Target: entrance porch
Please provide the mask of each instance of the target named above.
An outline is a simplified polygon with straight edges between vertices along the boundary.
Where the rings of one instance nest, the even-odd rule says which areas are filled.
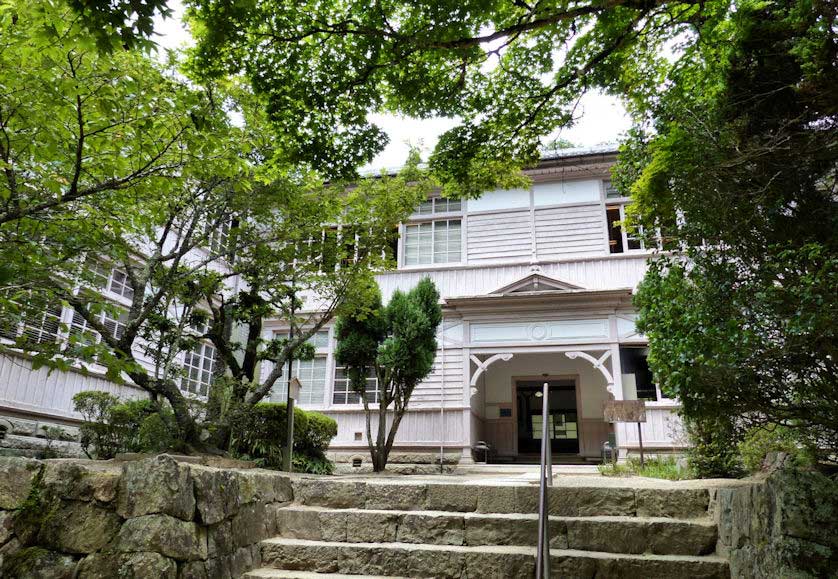
[[[546,380],[549,385],[549,427],[555,463],[577,463],[600,457],[602,445],[614,431],[613,426],[603,421],[602,404],[609,396],[606,377],[586,359],[567,357],[568,351],[534,352],[519,348],[510,350],[508,359],[498,359],[478,373],[481,364],[490,358],[492,354],[474,354],[472,359],[474,382],[471,399],[472,439],[486,441],[492,449],[491,459],[500,462],[538,462],[541,443],[542,417],[542,385]]]

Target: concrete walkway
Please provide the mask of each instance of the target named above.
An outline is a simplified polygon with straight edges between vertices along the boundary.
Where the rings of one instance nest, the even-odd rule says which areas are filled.
[[[406,475],[393,473],[336,475],[327,478],[345,481],[371,482],[385,484],[444,484],[494,486],[517,485],[537,485],[539,478],[539,465],[469,465],[458,467],[454,473],[430,475]],[[595,465],[554,465],[553,470],[553,483],[555,487],[573,487],[679,489],[728,487],[749,484],[748,480],[722,479],[710,479],[674,481],[636,476],[620,477],[606,477],[599,474]],[[304,477],[315,475],[294,475]]]

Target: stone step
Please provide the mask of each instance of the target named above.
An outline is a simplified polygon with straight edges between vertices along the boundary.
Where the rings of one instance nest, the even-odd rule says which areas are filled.
[[[300,477],[293,480],[295,501],[305,505],[326,507],[386,510],[419,510],[494,513],[536,513],[538,509],[538,486],[526,484],[499,485],[398,481],[366,481]],[[710,490],[701,487],[661,481],[668,484],[656,487],[558,485],[548,488],[549,514],[559,516],[630,516],[687,519],[708,517]]]
[[[259,568],[242,575],[242,579],[356,579],[359,575],[352,575],[336,573],[322,573],[302,571],[295,571],[272,568]],[[407,578],[391,576],[372,576],[366,575],[367,579],[407,579]]]
[[[335,509],[297,505],[291,505],[277,510],[277,528],[281,536],[287,538],[355,543],[378,542],[416,543],[466,546],[507,545],[536,546],[538,518],[536,514],[499,514],[361,509]],[[717,528],[710,518],[688,520],[618,516],[582,517],[550,516],[550,542],[553,548],[636,554],[704,555],[716,551]]]
[[[461,546],[412,544],[395,542],[387,543],[347,543],[285,538],[275,538],[262,541],[262,565],[279,569],[354,575],[428,577],[484,578],[491,577],[528,578],[533,576],[536,551],[534,547],[512,546]],[[727,561],[717,556],[698,557],[678,555],[632,555],[562,549],[551,549],[552,576],[565,578],[624,577],[662,578],[687,577],[694,579],[727,579],[730,575]]]

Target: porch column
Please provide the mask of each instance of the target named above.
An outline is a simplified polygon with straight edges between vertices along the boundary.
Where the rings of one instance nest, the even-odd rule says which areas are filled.
[[[459,464],[464,465],[473,464],[473,460],[471,450],[471,446],[475,442],[471,440],[471,422],[472,418],[471,413],[471,369],[470,348],[463,348],[462,352],[463,364],[463,411],[463,439],[464,445],[462,448],[461,456]],[[464,331],[468,331],[467,321],[464,325]]]
[[[613,383],[612,392],[615,400],[624,400],[624,395],[622,379],[622,373],[619,348],[619,344],[615,343],[611,345],[611,362]],[[619,455],[621,461],[625,459],[627,455],[628,445],[626,423],[614,423],[615,441],[618,449],[620,449]]]

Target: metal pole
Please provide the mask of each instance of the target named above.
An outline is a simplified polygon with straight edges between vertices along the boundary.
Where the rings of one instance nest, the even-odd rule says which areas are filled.
[[[286,420],[287,424],[286,441],[282,459],[282,470],[288,472],[292,472],[292,461],[294,430],[294,400],[291,395],[291,386],[293,362],[293,356],[291,353],[288,358],[287,373]],[[293,281],[292,279],[291,302],[289,328],[289,341],[293,341],[294,337],[294,326],[295,304],[296,296],[293,287]]]
[[[549,524],[547,487],[552,485],[552,476],[550,455],[551,451],[550,438],[548,419],[549,415],[549,386],[546,380],[543,385],[542,398],[542,436],[540,470],[538,534],[536,570],[536,579],[549,579],[550,573]]]
[[[638,429],[639,445],[640,456],[640,460],[641,468],[645,466],[644,452],[643,448],[642,433],[641,423],[639,421],[637,424]]]

